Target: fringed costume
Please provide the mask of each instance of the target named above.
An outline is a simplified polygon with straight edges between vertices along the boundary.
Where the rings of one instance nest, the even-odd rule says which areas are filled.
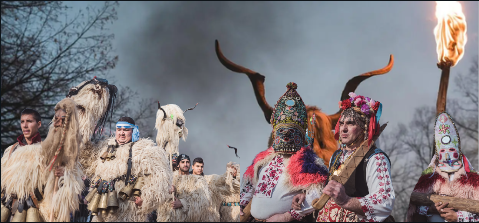
[[[346,222],[369,221],[380,222],[391,219],[390,215],[394,206],[395,196],[391,178],[391,165],[387,155],[373,144],[368,153],[364,156],[363,160],[352,174],[348,181],[344,185],[346,194],[350,197],[354,197],[358,199],[364,212],[365,216],[359,215],[336,204],[334,199],[329,199],[325,206],[319,211],[318,215],[317,222]],[[329,170],[330,176],[344,170],[344,164],[356,150],[346,150],[344,145],[339,138],[340,130],[340,122],[349,117],[358,126],[364,131],[364,141],[372,142],[373,137],[379,133],[379,121],[382,109],[382,104],[372,99],[351,93],[349,93],[350,98],[338,103],[343,111],[335,129],[335,138],[339,141],[341,148],[336,151],[329,162]]]
[[[209,190],[207,181],[203,176],[195,175],[181,175],[178,170],[173,172],[173,184],[176,188],[176,196],[180,201],[183,207],[176,209],[169,208],[168,210],[162,210],[158,209],[157,214],[157,222],[212,222],[219,221],[219,215],[215,208],[212,199],[212,195]]]
[[[216,174],[204,176],[208,183],[212,196],[213,203],[214,203],[216,208],[219,212],[220,219],[218,220],[221,222],[239,222],[239,216],[240,210],[239,201],[240,197],[239,196],[240,183],[239,176],[240,176],[239,172],[239,164],[234,164],[231,162],[227,164],[227,170],[225,174],[221,175],[216,175]],[[233,175],[232,171],[237,171],[236,179]]]
[[[466,157],[461,151],[459,134],[451,117],[448,113],[444,112],[438,115],[435,125],[435,139],[436,153],[432,159],[430,165],[422,174],[413,191],[428,194],[435,194],[466,199],[479,200],[479,176]],[[422,221],[435,222],[443,222],[446,220],[437,213],[430,213],[428,206],[420,206],[410,203],[407,215],[407,221],[412,222]],[[479,214],[460,210],[456,210],[457,222],[479,222]]]
[[[169,158],[171,165],[173,165],[173,157],[177,157],[179,154],[179,148],[178,148],[180,139],[183,139],[185,142],[188,135],[188,130],[186,127],[186,119],[184,113],[189,110],[193,110],[195,107],[183,111],[179,106],[174,104],[170,104],[162,106],[158,102],[158,111],[157,111],[155,127],[158,131],[156,139],[156,143],[161,149],[165,150]]]
[[[163,192],[168,190],[169,184],[171,186],[172,172],[168,164],[167,156],[151,139],[139,139],[139,132],[135,140],[135,130],[132,142],[121,145],[118,144],[115,138],[108,139],[107,145],[102,148],[100,152],[101,156],[97,156],[94,162],[90,167],[88,171],[90,175],[94,176],[89,193],[86,198],[89,203],[88,209],[95,215],[92,221],[122,222],[143,221],[147,221],[147,214],[151,212],[159,207],[159,211],[164,212],[168,211],[168,205],[166,205],[168,198],[167,194]],[[140,197],[143,201],[141,207],[135,204],[136,197]]]
[[[70,213],[74,213],[79,207],[78,194],[82,191],[84,184],[81,178],[82,172],[79,165],[78,158],[80,143],[78,112],[75,102],[67,98],[59,102],[55,107],[56,114],[45,141],[36,144],[21,146],[12,151],[13,147],[7,149],[1,161],[2,212],[2,222],[8,221],[10,214],[15,214],[11,220],[16,222],[33,221],[70,221]],[[53,171],[60,165],[64,168],[64,175],[56,179]]]
[[[328,175],[328,170],[322,159],[318,157],[306,142],[307,115],[305,106],[300,96],[296,91],[297,86],[294,82],[287,85],[288,90],[278,101],[275,106],[271,119],[273,130],[273,143],[272,147],[258,154],[253,161],[252,165],[248,167],[244,175],[241,183],[240,200],[240,204],[243,208],[251,202],[251,213],[252,217],[251,221],[263,221],[271,217],[276,214],[289,214],[294,220],[307,220],[303,217],[310,215],[314,210],[312,206],[312,200],[320,195],[323,187]],[[294,195],[306,192],[306,199],[301,210],[295,210],[291,209],[291,205]]]

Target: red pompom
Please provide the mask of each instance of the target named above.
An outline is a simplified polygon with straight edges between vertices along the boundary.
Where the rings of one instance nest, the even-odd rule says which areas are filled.
[[[380,102],[376,101],[376,102],[372,107],[375,112],[377,112],[379,108]]]
[[[340,132],[339,123],[339,119],[337,123],[336,122],[335,131],[335,135],[334,133],[335,140],[339,140],[339,130]]]

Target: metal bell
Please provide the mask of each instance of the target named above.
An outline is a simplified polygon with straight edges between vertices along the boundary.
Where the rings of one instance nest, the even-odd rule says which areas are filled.
[[[119,205],[116,191],[114,189],[113,191],[109,191],[108,194],[108,199],[107,206],[110,207],[118,207]]]
[[[88,204],[87,209],[91,211],[92,213],[92,214],[96,215],[96,213],[98,210],[98,204],[100,200],[101,195],[97,192],[94,196],[91,202]]]
[[[139,177],[136,182],[134,187],[133,188],[133,196],[140,196],[141,194],[141,189],[144,185],[144,179],[143,177]]]
[[[97,190],[96,188],[92,188],[90,192],[89,192],[85,198],[88,202],[91,202],[92,199],[97,191]]]
[[[33,207],[31,207],[27,210],[26,221],[27,222],[43,222],[43,219],[42,219],[38,209]]]
[[[101,196],[100,203],[99,201],[98,209],[107,209],[108,205],[107,206],[108,202],[108,198],[107,193],[103,193]]]
[[[134,197],[140,197],[141,195],[141,191],[139,190],[135,190],[132,195]]]
[[[9,209],[6,207],[2,205],[1,206],[1,222],[7,222],[9,220],[11,213],[10,209]]]
[[[130,184],[127,185],[121,189],[119,193],[120,197],[121,200],[124,201],[130,197],[131,196],[134,185]]]
[[[21,212],[17,211],[19,210],[17,209],[14,216],[13,217],[11,221],[12,222],[25,222],[26,220],[27,212],[28,211],[24,210]]]

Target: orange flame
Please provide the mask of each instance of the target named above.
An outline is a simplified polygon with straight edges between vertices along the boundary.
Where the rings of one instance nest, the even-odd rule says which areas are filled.
[[[451,61],[454,67],[462,58],[464,54],[464,47],[467,41],[466,31],[467,33],[467,26],[464,13],[463,15],[461,4],[456,1],[437,1],[436,10],[436,16],[438,20],[438,24],[434,29],[434,33],[437,45],[438,62],[444,62]]]

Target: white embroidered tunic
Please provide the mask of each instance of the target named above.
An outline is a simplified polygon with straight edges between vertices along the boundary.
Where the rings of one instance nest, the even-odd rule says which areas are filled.
[[[264,220],[276,214],[282,214],[288,212],[290,212],[293,217],[298,220],[314,211],[314,209],[311,205],[313,199],[319,197],[313,190],[308,192],[301,211],[290,210],[294,195],[295,196],[303,191],[291,191],[284,182],[288,180],[285,173],[286,169],[285,163],[289,160],[281,155],[277,155],[266,165],[259,170],[258,182],[254,186],[248,182],[241,188],[240,199],[240,204],[246,206],[252,200],[251,213],[254,218]]]
[[[363,197],[357,197],[357,198],[361,204],[365,216],[357,215],[360,221],[367,221],[382,222],[390,215],[393,209],[395,199],[395,195],[391,179],[390,162],[383,153],[379,153],[372,156],[369,160],[366,167],[366,178],[369,194]],[[344,150],[344,155],[337,161],[342,164],[353,154],[354,150]],[[331,167],[333,161],[330,159],[330,165]]]

